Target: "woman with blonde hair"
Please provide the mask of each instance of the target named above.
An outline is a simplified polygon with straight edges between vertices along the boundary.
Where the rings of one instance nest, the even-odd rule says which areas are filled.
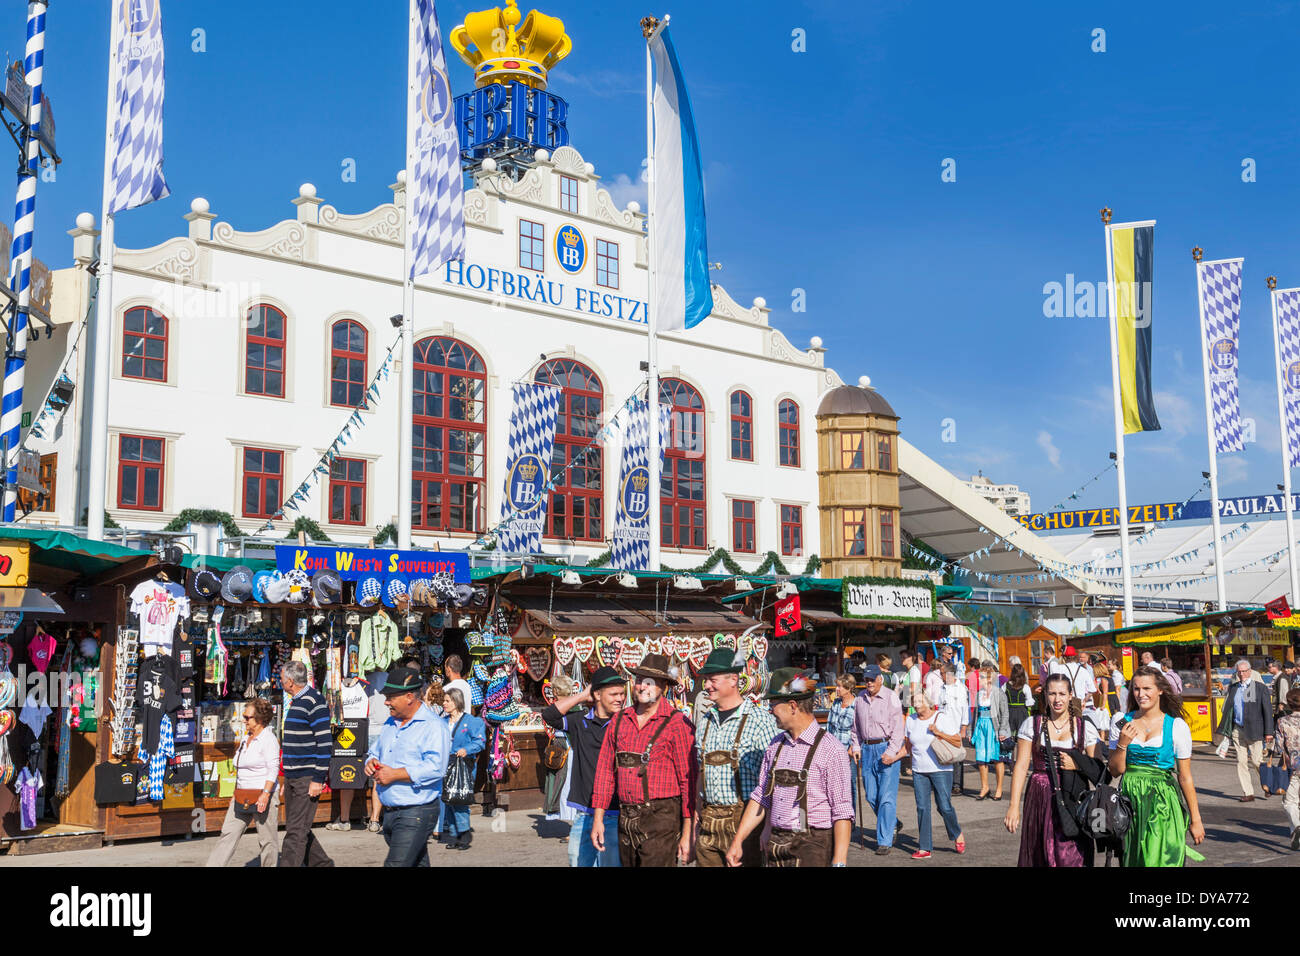
[[[983,800],[989,797],[989,765],[996,767],[996,790],[993,800],[1002,800],[1005,769],[1002,753],[1003,741],[1010,739],[1012,733],[1007,695],[999,685],[997,669],[992,661],[985,661],[980,668],[975,701],[976,722],[972,737],[974,745],[976,762],[981,782],[981,790],[976,799]]]

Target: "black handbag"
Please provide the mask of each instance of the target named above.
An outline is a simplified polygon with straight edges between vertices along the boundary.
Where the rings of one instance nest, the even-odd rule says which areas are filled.
[[[475,776],[473,758],[452,756],[443,783],[443,801],[450,805],[459,806],[471,804],[473,800]]]

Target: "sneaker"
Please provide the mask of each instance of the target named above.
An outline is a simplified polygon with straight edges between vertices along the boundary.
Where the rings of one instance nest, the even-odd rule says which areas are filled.
[[[1300,827],[1297,827],[1292,831],[1291,836],[1290,845],[1292,850],[1300,850]]]
[[[892,847],[886,846],[878,846],[875,851],[875,855],[881,856],[888,855]]]
[[[377,834],[382,832],[382,824],[378,821],[370,821],[367,826],[368,832]]]
[[[911,858],[917,860],[930,859],[932,855],[931,851],[920,850],[911,854]]]

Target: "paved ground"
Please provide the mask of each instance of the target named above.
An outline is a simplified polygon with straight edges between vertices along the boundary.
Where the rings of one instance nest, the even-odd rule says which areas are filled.
[[[1201,847],[1207,862],[1189,867],[1256,866],[1280,867],[1300,865],[1300,854],[1289,850],[1289,828],[1278,797],[1242,805],[1233,762],[1215,757],[1208,747],[1200,747],[1192,760],[1208,840]],[[905,777],[899,793],[900,818],[905,825],[892,853],[882,858],[874,854],[874,834],[867,835],[868,849],[857,842],[849,854],[849,866],[885,865],[915,867],[1015,866],[1019,837],[1007,833],[1001,822],[1008,803],[962,797],[953,798],[969,849],[961,856],[952,850],[936,814],[935,855],[930,861],[912,861],[908,855],[917,848],[915,807],[911,782]],[[516,811],[490,819],[474,814],[475,839],[471,851],[458,852],[431,845],[433,865],[476,866],[567,866],[567,824],[544,821],[539,811]],[[0,867],[155,866],[196,866],[204,864],[216,837],[183,840],[120,842],[112,848],[17,857],[0,857]],[[314,832],[339,865],[370,866],[381,864],[386,852],[382,836],[362,831],[347,833],[327,832],[318,827]],[[257,837],[250,832],[241,842],[233,865],[257,866]],[[971,793],[978,791],[978,774],[968,766],[965,780]],[[1004,791],[1010,795],[1010,774]]]

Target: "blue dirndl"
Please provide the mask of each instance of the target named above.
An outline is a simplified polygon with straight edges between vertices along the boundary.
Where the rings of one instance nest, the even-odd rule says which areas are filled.
[[[990,764],[999,762],[1003,759],[1000,743],[998,739],[989,708],[981,707],[978,711],[976,726],[972,737],[975,750],[975,759],[977,764]]]

